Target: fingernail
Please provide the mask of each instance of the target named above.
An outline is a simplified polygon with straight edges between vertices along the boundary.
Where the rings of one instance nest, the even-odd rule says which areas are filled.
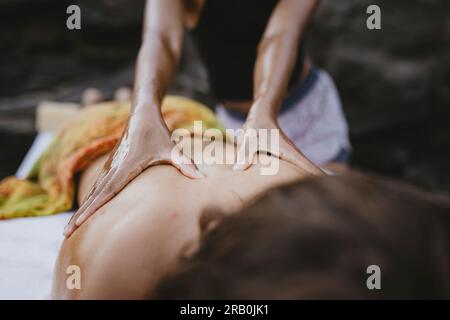
[[[192,166],[185,166],[182,171],[184,171],[192,178],[200,179],[205,177],[205,176],[199,169]]]
[[[66,225],[63,232],[63,235],[66,236],[68,235],[70,230],[69,225]]]
[[[79,217],[78,217],[75,223],[78,227],[80,225],[82,224],[84,220],[84,216],[82,215]]]

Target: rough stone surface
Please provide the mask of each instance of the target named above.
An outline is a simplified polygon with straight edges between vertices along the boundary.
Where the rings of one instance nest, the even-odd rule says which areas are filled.
[[[336,80],[350,124],[354,150],[353,165],[364,169],[400,177],[433,190],[450,190],[450,172],[448,165],[450,158],[450,13],[449,2],[444,0],[384,1],[363,0],[355,1],[342,1],[324,1],[316,17],[310,40],[310,51],[316,62],[327,69]],[[366,8],[371,4],[378,4],[382,11],[382,30],[369,31],[366,27]]]

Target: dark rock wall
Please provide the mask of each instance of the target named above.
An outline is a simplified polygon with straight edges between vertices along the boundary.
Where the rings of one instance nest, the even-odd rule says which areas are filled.
[[[356,167],[404,179],[432,190],[450,191],[450,127],[448,123],[450,119],[450,9],[448,0],[338,0],[323,0],[308,37],[309,51],[315,62],[329,71],[337,83],[350,124],[354,153],[352,164]],[[90,86],[100,87],[109,98],[117,86],[132,84],[134,60],[138,51],[144,1],[104,0],[53,1],[45,0],[0,1],[0,141],[5,148],[0,155],[0,177],[13,173],[34,135],[33,121],[35,106],[42,99],[78,101],[83,89]],[[172,90],[210,103],[206,75],[191,43],[186,41],[185,52]],[[79,4],[82,11],[82,31],[68,31],[65,26],[66,7],[71,4]],[[371,4],[378,4],[382,10],[382,30],[371,31],[366,28],[366,7]]]
[[[354,147],[353,165],[365,169],[403,178],[429,188],[450,190],[450,177],[448,165],[450,161],[450,31],[450,3],[444,0],[382,1],[366,0],[342,1],[323,1],[311,33],[309,49],[316,62],[326,68],[336,80],[351,128],[351,136]],[[382,30],[371,31],[366,28],[366,8],[371,4],[380,5],[382,12]]]

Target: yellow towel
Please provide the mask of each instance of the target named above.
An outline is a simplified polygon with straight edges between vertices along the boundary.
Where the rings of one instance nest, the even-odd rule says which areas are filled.
[[[60,130],[51,144],[36,163],[27,179],[23,180],[12,177],[6,178],[0,182],[0,219],[30,216],[44,216],[62,212],[72,209],[74,202],[74,175],[87,167],[96,159],[102,155],[111,151],[120,138],[130,112],[130,103],[124,102],[106,102],[86,108],[74,119],[68,123]],[[172,96],[168,96],[163,100],[162,111],[164,120],[171,131],[180,128],[185,128],[192,132],[194,121],[201,120],[204,129],[213,128],[223,129],[211,110],[199,103],[186,98]]]

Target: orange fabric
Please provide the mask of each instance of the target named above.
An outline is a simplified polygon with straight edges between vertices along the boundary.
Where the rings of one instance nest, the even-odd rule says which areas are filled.
[[[27,179],[23,180],[12,177],[8,177],[0,182],[0,219],[30,216],[44,216],[66,211],[73,207],[75,190],[74,181],[75,175],[87,167],[100,156],[111,151],[120,138],[127,121],[130,110],[130,104],[125,102],[106,102],[83,109],[78,116],[63,127],[57,134],[54,140],[34,166]],[[204,129],[213,128],[223,129],[212,112],[205,106],[192,100],[179,97],[169,96],[164,99],[162,107],[162,115],[170,131],[179,128],[193,129],[193,122],[201,119]]]

